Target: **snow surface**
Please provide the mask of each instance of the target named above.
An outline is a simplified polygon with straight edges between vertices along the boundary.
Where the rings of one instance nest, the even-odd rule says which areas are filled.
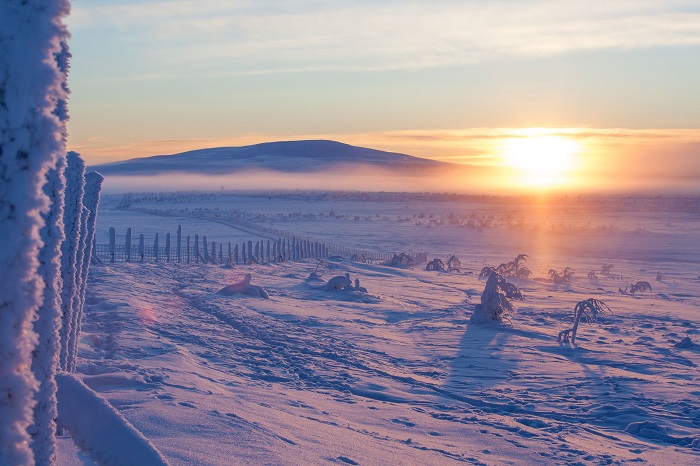
[[[173,464],[525,464],[604,463],[696,464],[700,447],[700,346],[677,344],[686,338],[700,342],[700,255],[698,202],[629,200],[560,202],[545,208],[525,202],[396,196],[391,201],[381,197],[281,195],[233,195],[155,197],[131,207],[158,208],[170,218],[136,212],[112,209],[121,199],[104,197],[98,219],[98,243],[112,224],[130,225],[135,233],[182,224],[184,234],[195,231],[183,209],[203,208],[233,213],[262,224],[386,252],[426,249],[431,257],[459,256],[463,272],[449,273],[330,260],[318,268],[315,260],[223,268],[216,265],[164,263],[120,263],[91,267],[77,369],[85,384],[107,400]],[[513,302],[518,312],[501,325],[469,325],[469,319],[486,283],[477,277],[482,267],[507,261],[521,253],[528,253],[532,279],[509,279],[523,292],[524,300]],[[592,297],[606,301],[614,313],[579,327],[576,347],[556,343],[557,332],[572,326],[574,303]],[[327,291],[306,280],[314,270],[325,280],[348,273],[369,291]],[[249,274],[269,295],[269,301],[244,295],[221,296],[215,292]],[[246,233],[213,221],[208,239],[220,242]],[[547,269],[575,268],[573,283],[557,286],[547,280]],[[654,292],[621,295],[617,288],[639,280],[651,281]],[[614,263],[612,275],[601,275],[600,267]],[[587,279],[589,270],[597,270],[598,280]],[[485,220],[478,225],[467,226],[468,219]],[[77,461],[75,452],[61,455]],[[653,281],[659,270],[665,280]]]

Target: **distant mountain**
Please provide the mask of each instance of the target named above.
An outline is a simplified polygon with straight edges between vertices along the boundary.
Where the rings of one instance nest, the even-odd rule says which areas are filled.
[[[456,166],[454,164],[416,157],[404,154],[375,150],[327,140],[304,140],[263,143],[249,146],[215,148],[190,151],[172,155],[166,155],[138,158],[89,167],[105,175],[148,175],[171,172],[184,172],[210,175],[232,173],[246,170],[263,169],[284,172],[300,173],[331,170],[335,168],[370,167],[378,168],[398,173],[413,173],[419,171],[428,171]]]

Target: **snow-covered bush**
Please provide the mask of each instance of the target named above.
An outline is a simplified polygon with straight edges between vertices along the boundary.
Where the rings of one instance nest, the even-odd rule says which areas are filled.
[[[432,271],[440,271],[445,272],[446,270],[445,266],[442,260],[438,258],[435,258],[427,264],[425,270]]]
[[[496,272],[492,272],[488,277],[484,291],[482,292],[480,304],[476,305],[474,310],[470,319],[470,323],[501,322],[506,316],[515,312],[511,300],[522,300],[522,294],[516,286],[506,281],[505,278]]]
[[[578,326],[580,321],[583,321],[587,323],[595,322],[599,316],[608,312],[612,313],[609,307],[602,301],[590,297],[589,299],[578,302],[574,308],[574,323],[572,328],[561,331],[557,337],[557,341],[561,343],[569,343],[574,344],[575,342]]]
[[[553,269],[548,270],[548,274],[551,278],[554,284],[569,284],[573,276],[574,272],[571,268],[567,267],[560,273]]]
[[[529,257],[525,254],[520,254],[511,261],[503,263],[496,267],[492,267],[488,266],[483,268],[482,269],[479,275],[480,278],[484,278],[489,277],[492,272],[496,272],[503,277],[524,278],[528,278],[531,274],[531,271],[525,266],[520,264]]]
[[[0,378],[0,464],[34,464],[34,457],[27,429],[31,423],[37,382],[31,370],[32,355],[38,340],[31,326],[42,300],[44,282],[39,274],[40,228],[45,224],[40,215],[48,209],[49,201],[42,189],[46,181],[46,174],[65,153],[65,124],[55,113],[60,101],[66,99],[65,72],[58,67],[55,56],[68,35],[60,20],[68,11],[68,2],[63,0],[28,1],[24,0],[3,0],[0,4],[0,163],[0,237],[4,243],[0,255]]]

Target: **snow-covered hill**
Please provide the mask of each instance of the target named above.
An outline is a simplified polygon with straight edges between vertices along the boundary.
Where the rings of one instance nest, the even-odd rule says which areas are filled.
[[[454,164],[431,160],[398,153],[387,152],[326,140],[307,140],[303,141],[292,141],[272,142],[240,147],[228,147],[204,149],[185,152],[178,154],[138,158],[91,167],[104,175],[150,175],[158,173],[179,172],[206,174],[222,174],[250,170],[269,170],[294,173],[313,172],[352,167],[371,167],[404,174],[432,170],[453,168]]]

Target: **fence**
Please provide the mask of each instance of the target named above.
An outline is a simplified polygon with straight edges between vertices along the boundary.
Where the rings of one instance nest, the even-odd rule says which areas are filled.
[[[353,260],[363,262],[385,262],[391,260],[396,255],[368,251],[319,241],[294,235],[275,239],[248,240],[240,243],[207,241],[207,237],[198,234],[182,236],[182,227],[179,225],[173,242],[169,232],[164,237],[164,242],[160,243],[161,236],[157,233],[151,245],[146,245],[144,234],[139,236],[137,245],[133,240],[131,228],[127,228],[125,244],[116,244],[116,230],[112,227],[109,231],[109,244],[94,244],[94,256],[105,262],[159,262],[231,264],[269,263],[312,258],[317,259],[327,258],[334,253],[349,256]],[[416,263],[426,262],[427,253],[409,254]],[[269,228],[258,228],[267,233],[279,232]],[[246,222],[245,227],[252,229],[259,226]]]

